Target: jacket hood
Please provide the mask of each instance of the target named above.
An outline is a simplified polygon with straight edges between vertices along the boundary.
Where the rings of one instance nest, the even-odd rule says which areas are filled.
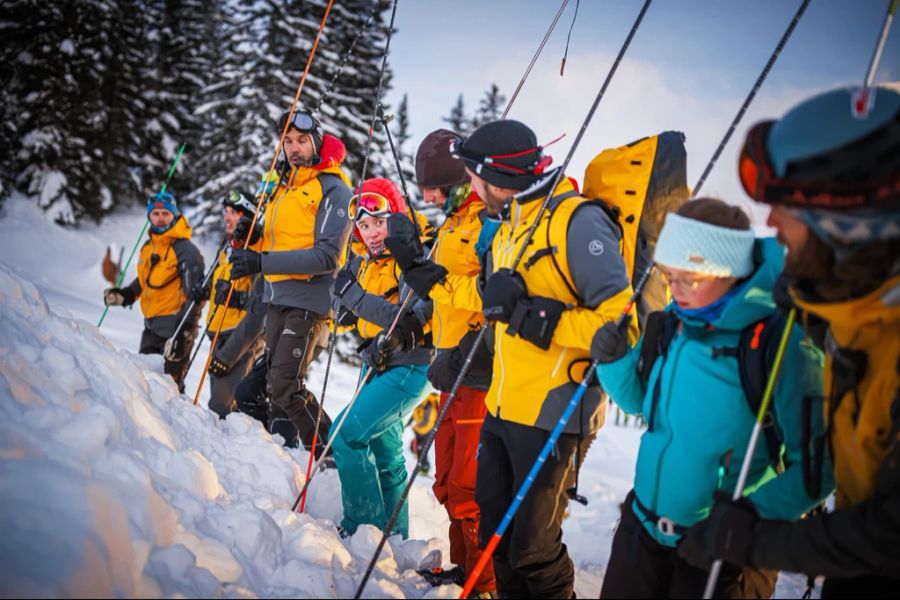
[[[150,236],[157,240],[169,240],[173,241],[176,239],[191,239],[192,235],[192,230],[186,218],[183,214],[176,218],[174,223],[169,229],[162,233],[155,233],[150,229]]]

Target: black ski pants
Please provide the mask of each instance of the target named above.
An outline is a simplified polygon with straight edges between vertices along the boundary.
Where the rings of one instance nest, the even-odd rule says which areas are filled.
[[[567,504],[566,485],[571,482],[572,458],[578,442],[578,436],[563,434],[547,459],[493,555],[493,562],[499,596],[503,598],[571,598],[574,591],[574,566],[562,541],[562,522]],[[499,419],[488,413],[483,423],[479,447],[475,499],[481,510],[479,541],[483,549],[493,535],[549,436],[547,431]]]
[[[319,405],[314,395],[306,390],[304,382],[307,370],[314,357],[317,341],[322,338],[328,327],[323,316],[304,309],[269,304],[266,319],[265,335],[268,359],[267,389],[271,400],[269,425],[271,432],[291,436],[292,432],[285,433],[284,423],[297,431],[306,448],[311,446]],[[295,433],[293,440],[285,438],[288,445],[296,445]],[[327,415],[323,414],[323,421],[329,421]]]
[[[633,491],[623,503],[621,518],[613,539],[611,554],[602,585],[600,598],[701,598],[708,578],[709,571],[692,566],[678,556],[677,549],[660,544],[650,535],[632,510]],[[765,571],[753,568],[740,568],[723,562],[717,587],[714,594],[714,598],[769,598],[773,593],[777,576],[777,571]]]

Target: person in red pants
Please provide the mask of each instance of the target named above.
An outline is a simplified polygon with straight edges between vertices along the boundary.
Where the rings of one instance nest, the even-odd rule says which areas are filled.
[[[411,224],[402,231],[392,231],[386,243],[393,252],[392,243],[400,246],[395,253],[405,280],[421,299],[433,301],[433,333],[437,356],[428,373],[429,380],[441,393],[442,409],[460,369],[484,321],[477,285],[481,268],[475,248],[485,219],[484,202],[471,190],[462,160],[451,156],[449,145],[459,135],[444,129],[431,132],[421,143],[416,156],[416,177],[425,201],[443,209],[447,217],[439,231],[430,261],[423,256]],[[453,568],[429,570],[421,572],[433,585],[454,583],[462,585],[482,554],[478,544],[480,510],[474,498],[479,438],[486,411],[484,398],[491,381],[491,360],[489,356],[477,361],[464,379],[435,437],[435,496],[446,508],[450,521],[449,536]],[[497,590],[491,565],[483,571],[474,591],[475,597],[494,597]]]

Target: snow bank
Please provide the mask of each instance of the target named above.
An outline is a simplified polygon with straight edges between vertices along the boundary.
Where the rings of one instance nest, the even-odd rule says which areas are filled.
[[[330,597],[351,595],[381,534],[368,526],[347,541],[340,539],[330,519],[339,518],[339,489],[335,473],[325,472],[313,486],[308,515],[292,514],[289,507],[304,476],[306,453],[281,449],[258,423],[238,413],[221,422],[180,395],[156,359],[115,349],[93,325],[55,313],[32,284],[0,264],[0,407],[0,532],[0,579],[5,596],[295,596]],[[367,593],[381,597],[418,597],[435,592],[411,571],[432,550],[446,548],[440,540],[400,542],[397,537],[386,548]]]

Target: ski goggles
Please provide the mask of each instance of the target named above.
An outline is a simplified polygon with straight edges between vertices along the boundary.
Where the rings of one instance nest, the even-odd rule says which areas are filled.
[[[887,207],[900,204],[900,179],[868,183],[835,181],[841,166],[850,162],[858,164],[860,147],[855,144],[836,149],[830,153],[792,162],[789,168],[791,175],[787,177],[779,177],[775,172],[766,149],[766,141],[775,121],[764,121],[753,126],[748,133],[739,157],[738,171],[741,184],[748,195],[758,202],[791,206],[798,208],[819,208],[829,210],[844,210],[876,206]],[[874,162],[878,157],[871,157]]]
[[[223,205],[232,207],[234,209],[243,211],[251,215],[256,212],[256,207],[251,200],[250,200],[240,192],[236,190],[230,190],[223,200]]]
[[[389,200],[385,196],[372,192],[362,192],[351,198],[348,208],[348,212],[350,219],[354,222],[366,214],[375,217],[381,217],[391,215],[391,209]]]
[[[293,113],[288,112],[283,115],[279,122],[279,131],[284,131],[285,125],[289,123],[289,125],[304,133],[310,133],[318,130],[318,123],[311,113],[301,110],[294,110]]]

